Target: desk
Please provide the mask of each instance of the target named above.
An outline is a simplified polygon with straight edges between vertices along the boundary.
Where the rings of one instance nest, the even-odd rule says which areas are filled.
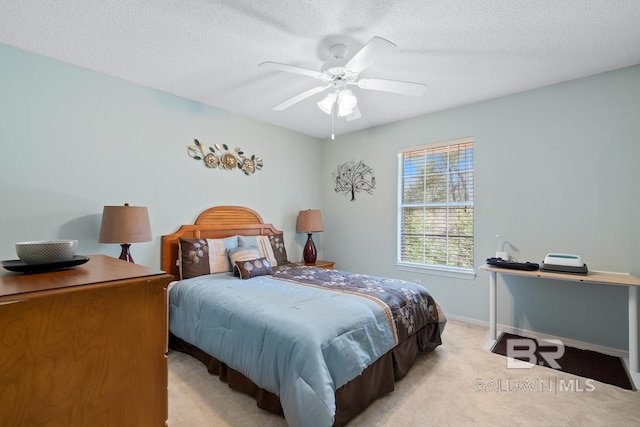
[[[638,325],[638,288],[640,288],[640,278],[628,274],[620,273],[590,272],[586,275],[580,275],[557,273],[541,271],[528,271],[507,269],[485,265],[479,268],[490,273],[490,305],[489,336],[484,346],[485,350],[492,348],[497,339],[497,273],[509,275],[569,281],[609,285],[627,286],[629,293],[628,309],[629,323],[629,355],[628,368],[634,387],[640,390],[640,373],[638,349],[639,342]]]

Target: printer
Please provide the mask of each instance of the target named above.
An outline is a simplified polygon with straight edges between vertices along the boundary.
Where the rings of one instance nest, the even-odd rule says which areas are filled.
[[[576,255],[556,253],[548,253],[539,268],[542,271],[561,273],[580,274],[584,275],[588,274],[587,265],[583,263],[580,257]]]

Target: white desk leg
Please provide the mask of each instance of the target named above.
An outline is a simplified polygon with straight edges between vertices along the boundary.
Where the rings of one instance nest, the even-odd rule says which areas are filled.
[[[489,308],[489,336],[483,348],[486,349],[491,349],[495,343],[497,339],[497,293],[497,273],[494,271],[490,271],[489,274],[490,283]]]
[[[629,290],[629,364],[628,366],[630,375],[636,389],[640,389],[640,373],[638,349],[639,344],[638,329],[638,286],[628,286]]]

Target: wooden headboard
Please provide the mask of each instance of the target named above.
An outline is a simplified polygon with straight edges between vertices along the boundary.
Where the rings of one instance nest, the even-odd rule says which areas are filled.
[[[273,224],[265,224],[259,214],[250,208],[238,206],[215,206],[204,211],[196,218],[194,225],[182,225],[175,233],[161,237],[161,270],[173,275],[175,279],[179,279],[178,252],[180,238],[222,238],[237,235],[249,236],[278,234],[282,232],[274,228]]]

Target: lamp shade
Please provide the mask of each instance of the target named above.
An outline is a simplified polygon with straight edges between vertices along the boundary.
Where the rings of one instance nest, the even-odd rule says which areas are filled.
[[[128,243],[147,242],[152,240],[148,211],[147,207],[131,206],[127,204],[123,206],[104,206],[100,232],[99,243]]]
[[[329,93],[325,98],[317,103],[318,107],[324,112],[327,114],[331,114],[333,106],[338,96],[334,93]]]
[[[302,233],[303,232],[308,233],[319,232],[323,232],[323,223],[320,210],[315,210],[310,209],[306,210],[300,211],[297,218],[296,232]]]
[[[338,116],[342,117],[351,114],[357,103],[357,99],[350,90],[346,89],[342,90],[338,96],[338,103],[339,105]]]

